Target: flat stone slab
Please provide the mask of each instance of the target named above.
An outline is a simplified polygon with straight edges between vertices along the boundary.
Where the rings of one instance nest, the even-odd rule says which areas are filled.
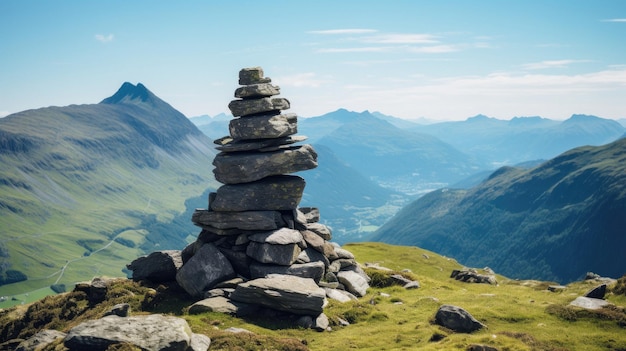
[[[573,300],[569,305],[583,308],[591,310],[595,310],[600,309],[610,304],[608,301],[601,299],[586,297],[581,296]]]
[[[197,209],[192,216],[192,222],[196,225],[202,227],[206,224],[211,232],[211,228],[224,229],[231,229],[233,228],[245,230],[273,230],[279,228],[283,223],[282,217],[279,211],[256,211],[234,212],[226,212]]]
[[[267,83],[261,83],[257,84],[251,84],[240,87],[235,90],[234,96],[237,98],[241,98],[243,99],[248,98],[267,97],[281,94],[280,93],[280,87]]]
[[[247,85],[263,83],[270,83],[271,81],[270,77],[264,77],[264,72],[262,67],[255,67],[244,68],[239,71],[239,85]]]
[[[281,311],[289,312],[294,314],[313,315],[318,315],[323,312],[323,308],[326,302],[326,298],[325,291],[317,285],[313,279],[299,277],[287,275],[272,275],[267,278],[261,278],[252,280],[238,285],[234,292],[229,296],[232,300],[254,304]]]
[[[247,140],[274,138],[278,138],[292,135],[297,133],[297,115],[293,113],[285,113],[287,114],[263,115],[245,117],[233,119],[229,122],[229,130],[230,134],[234,139]]]
[[[270,152],[253,152],[231,153],[221,152],[214,158],[213,163],[215,169],[213,170],[216,180],[224,184],[232,184],[252,182],[269,176],[294,173],[300,171],[312,169],[317,167],[317,154],[311,145],[305,144],[306,145],[292,147],[282,150]]]
[[[262,243],[274,244],[278,245],[297,244],[302,242],[303,240],[302,234],[298,231],[293,229],[287,228],[282,228],[272,231],[264,232],[248,235],[248,239],[255,242]]]
[[[110,316],[82,323],[71,329],[64,340],[65,346],[72,350],[105,350],[108,346],[123,342],[138,346],[144,350],[151,350],[186,351],[190,344],[192,332],[186,321],[181,318],[156,314],[144,316],[138,316],[124,317]]]
[[[280,110],[285,110],[290,108],[290,104],[288,100],[284,98],[274,98],[266,97],[264,98],[252,99],[234,100],[230,102],[228,106],[233,116],[237,117],[240,116],[246,116]]]
[[[260,180],[248,183],[224,185],[217,189],[216,195],[212,200],[210,204],[211,209],[215,211],[239,212],[246,211],[264,211],[269,210],[273,211],[290,210],[296,209],[302,197],[305,187],[306,182],[303,178],[296,176],[282,175],[263,178]]]
[[[214,141],[214,143],[218,145],[215,149],[226,152],[230,152],[253,151],[272,147],[289,145],[307,140],[307,137],[298,135],[291,135],[286,137],[265,139],[247,140],[236,140],[229,136]]]

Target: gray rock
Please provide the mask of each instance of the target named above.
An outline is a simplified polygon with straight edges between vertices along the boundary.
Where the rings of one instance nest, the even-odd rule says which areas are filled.
[[[29,338],[19,343],[15,350],[16,351],[31,351],[42,350],[46,346],[58,340],[66,337],[65,333],[55,330],[44,329],[38,332]]]
[[[340,283],[344,285],[348,291],[355,295],[359,297],[365,296],[369,287],[367,280],[357,273],[353,271],[341,271],[337,273],[337,277]]]
[[[309,246],[322,253],[324,253],[325,247],[325,241],[321,236],[316,233],[309,230],[302,230],[300,231],[301,233],[303,238]],[[334,248],[331,249],[334,251]]]
[[[197,225],[204,228],[204,226],[222,229],[236,228],[246,230],[273,230],[278,228],[283,224],[280,212],[274,211],[256,211],[234,212],[222,212],[196,209],[192,216],[192,222]]]
[[[244,68],[240,70],[239,75],[239,85],[247,85],[265,83],[270,83],[271,79],[268,77],[264,77],[264,70],[260,67],[252,67],[248,68]]]
[[[186,351],[189,346],[192,333],[190,327],[184,319],[175,317],[152,314],[151,315],[126,317],[109,316],[96,320],[91,320],[80,324],[69,331],[64,341],[65,346],[71,350],[105,350],[108,346],[118,343],[128,343],[149,351],[165,350],[170,351]]]
[[[355,259],[355,256],[350,252],[349,251],[342,248],[335,248],[335,252],[337,255],[339,259]]]
[[[305,223],[314,223],[319,222],[320,218],[320,213],[318,208],[314,207],[302,207],[298,209],[304,214],[306,221]]]
[[[327,297],[329,298],[340,302],[343,303],[355,300],[357,300],[357,297],[350,293],[346,291],[335,289],[328,288],[324,288]]]
[[[327,316],[323,313],[320,313],[315,319],[312,328],[313,329],[321,332],[329,329],[329,320]]]
[[[297,258],[297,262],[302,263],[320,262],[323,263],[324,267],[329,267],[330,263],[327,257],[320,252],[315,249],[308,247],[301,252]]]
[[[287,228],[281,228],[277,230],[265,232],[249,235],[248,238],[251,241],[262,243],[274,244],[279,245],[296,244],[300,243],[303,239],[302,234],[298,231],[293,229]]]
[[[493,285],[497,285],[497,281],[494,275],[490,274],[478,274],[475,270],[471,269],[465,269],[461,270],[453,270],[450,277],[460,281],[471,283],[484,283]]]
[[[210,347],[211,343],[211,339],[207,336],[206,335],[193,333],[191,336],[189,348],[187,351],[208,351]]]
[[[457,332],[466,333],[470,333],[485,327],[483,324],[478,321],[468,312],[460,307],[449,305],[442,305],[435,314],[435,324],[439,325]]]
[[[104,316],[115,315],[115,316],[124,317],[128,317],[130,313],[130,305],[127,303],[121,303],[115,305],[104,314]]]
[[[296,244],[279,245],[264,243],[253,242],[250,242],[246,251],[247,255],[257,261],[263,263],[282,265],[288,266],[296,262],[298,256],[301,251],[300,247]]]
[[[573,300],[569,305],[583,308],[591,310],[597,310],[609,305],[608,301],[601,299],[581,296]]]
[[[174,281],[176,276],[177,271],[183,264],[180,250],[165,250],[153,252],[146,256],[140,257],[131,262],[127,267],[129,270],[133,271],[132,279],[137,281],[146,279],[155,282],[163,282]]]
[[[237,334],[238,333],[242,333],[255,334],[247,329],[234,327],[229,327],[229,328],[224,329],[224,331]]]
[[[604,299],[606,294],[607,286],[606,284],[602,284],[590,290],[586,293],[585,292],[584,297],[599,299]]]
[[[297,133],[297,115],[293,113],[288,113],[284,114],[264,115],[252,116],[243,118],[233,119],[229,122],[229,131],[232,138],[242,140],[271,139],[289,136]],[[276,146],[274,145],[269,145],[265,147]]]
[[[186,292],[195,297],[202,297],[205,291],[213,287],[221,281],[235,277],[235,273],[231,264],[228,260],[214,245],[209,243],[202,246],[198,251],[177,273],[176,278],[178,283]]]
[[[218,188],[215,199],[211,203],[211,210],[216,211],[259,211],[270,210],[274,211],[289,210],[295,209],[298,205],[302,197],[305,186],[305,182],[303,178],[297,176],[283,175],[267,177],[257,181],[239,184],[225,185]]]
[[[246,140],[235,140],[231,137],[226,137],[214,142],[220,144],[215,149],[226,152],[230,152],[253,151],[278,146],[290,145],[295,143],[304,141],[308,138],[305,136],[297,136],[292,135],[284,137],[268,139]]]
[[[284,98],[274,98],[267,97],[263,98],[253,99],[233,100],[227,105],[233,116],[247,116],[274,111],[285,110],[290,108],[290,104],[288,100]]]
[[[235,290],[231,296],[232,300],[254,304],[276,310],[283,311],[295,314],[314,315],[321,313],[326,302],[325,292],[312,279],[286,275],[272,275],[267,278],[262,278],[256,279],[240,284]]]
[[[307,223],[306,225],[306,229],[311,231],[317,234],[324,239],[328,241],[332,239],[332,233],[331,229],[327,226],[320,223],[314,222],[316,223]]]
[[[297,264],[293,264],[289,266],[274,265],[270,265],[258,263],[252,263],[250,266],[251,279],[262,278],[272,274],[281,274],[292,275],[300,277],[313,279],[316,283],[319,282],[324,274],[325,267],[323,262],[309,262],[311,263]]]
[[[235,90],[234,96],[237,98],[243,98],[241,99],[250,98],[267,97],[281,94],[280,93],[280,87],[267,83],[263,83],[259,84],[251,84],[240,87]]]
[[[300,171],[308,170],[317,167],[317,154],[311,145],[306,144],[301,146],[294,146],[282,150],[271,152],[250,152],[232,153],[220,152],[213,160],[215,179],[224,184],[234,184],[252,182],[273,175],[289,174]]]
[[[249,267],[252,260],[246,253],[245,251],[235,251],[227,248],[219,247],[220,252],[228,259],[236,273],[242,276],[246,277],[250,277],[250,271]]]
[[[328,268],[330,272],[336,273],[342,270],[346,270],[357,265],[356,261],[353,259],[337,259],[333,261],[332,261]]]

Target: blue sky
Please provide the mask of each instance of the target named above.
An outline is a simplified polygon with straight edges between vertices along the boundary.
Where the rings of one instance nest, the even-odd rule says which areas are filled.
[[[237,86],[239,69],[260,65],[273,82],[281,87],[281,96],[291,100],[291,111],[303,117],[317,116],[343,107],[355,111],[371,110],[403,118],[425,118],[437,120],[462,120],[480,113],[501,119],[535,115],[562,120],[576,113],[592,114],[607,118],[626,118],[626,0],[456,1],[391,0],[387,1],[294,1],[117,1],[68,1],[0,0],[0,116],[32,108],[96,103],[113,94],[125,81],[142,84],[188,117],[225,112]]]

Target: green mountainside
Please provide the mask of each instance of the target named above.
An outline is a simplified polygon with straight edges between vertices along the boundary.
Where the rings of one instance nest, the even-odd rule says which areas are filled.
[[[169,223],[185,210],[185,200],[202,194],[208,188],[215,185],[211,163],[215,153],[211,140],[201,133],[185,116],[157,97],[141,84],[124,83],[116,93],[98,104],[51,107],[25,111],[0,119],[0,261],[0,296],[31,292],[30,297],[52,293],[50,286],[61,291],[75,282],[99,275],[121,276],[124,266],[139,255],[157,248],[180,248],[186,244],[186,236],[198,234],[190,231],[174,232],[164,235],[157,228],[159,223]]]
[[[273,315],[251,315],[239,318],[218,312],[189,313],[188,306],[195,302],[186,293],[169,285],[152,285],[148,282],[136,283],[125,279],[111,283],[104,301],[90,304],[84,291],[76,291],[46,298],[31,305],[19,306],[0,312],[0,343],[17,338],[25,339],[42,329],[53,329],[65,332],[86,320],[100,318],[116,304],[129,303],[131,315],[159,313],[185,318],[193,332],[209,336],[211,340],[209,350],[338,350],[452,350],[593,351],[626,349],[626,310],[626,276],[615,282],[594,279],[574,282],[552,292],[547,289],[552,283],[532,280],[514,280],[498,275],[496,285],[460,282],[449,277],[451,272],[463,266],[454,260],[417,247],[395,246],[379,243],[359,243],[344,246],[362,263],[389,269],[365,268],[372,285],[365,296],[357,300],[343,303],[330,299],[324,311],[332,331],[320,332],[300,327]],[[454,332],[433,323],[436,312],[441,305],[454,305],[462,308],[487,327],[469,334]],[[569,306],[570,301],[603,283],[607,283],[606,299],[610,305],[597,311]],[[418,289],[407,289],[393,283],[392,274],[402,275],[420,282]],[[48,346],[44,350],[67,350],[60,341]],[[127,345],[112,345],[107,350],[138,350]],[[250,331],[241,333],[229,332],[229,327]]]
[[[626,138],[606,145],[597,147],[586,146],[573,149],[532,169],[506,167],[500,168],[481,184],[468,190],[442,189],[430,193],[408,205],[374,234],[374,240],[403,245],[416,245],[455,258],[472,266],[482,267],[488,266],[500,273],[515,278],[527,278],[553,280],[567,282],[578,279],[589,271],[612,277],[620,277],[626,270],[626,258],[624,252],[626,238]]]

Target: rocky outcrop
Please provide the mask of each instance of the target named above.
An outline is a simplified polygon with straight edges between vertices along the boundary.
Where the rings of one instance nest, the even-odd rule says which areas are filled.
[[[460,307],[449,305],[442,305],[435,314],[435,323],[439,325],[457,332],[464,333],[470,333],[479,330],[485,326],[474,318],[470,313]]]
[[[482,283],[494,285],[497,285],[497,281],[495,275],[492,270],[486,270],[486,274],[480,274],[476,269],[468,268],[464,268],[460,270],[453,270],[450,277],[460,281],[471,283]]]
[[[337,300],[347,301],[367,293],[369,278],[359,266],[351,253],[331,243],[333,230],[320,222],[320,212],[314,207],[299,208],[306,184],[305,179],[292,173],[317,168],[317,154],[311,144],[296,145],[307,138],[298,135],[297,114],[284,112],[291,107],[287,99],[278,97],[281,88],[273,85],[260,67],[243,68],[239,73],[239,82],[242,86],[235,90],[235,99],[228,105],[234,117],[229,124],[229,135],[215,141],[220,152],[213,161],[215,179],[224,184],[209,196],[208,207],[194,211],[191,221],[202,229],[196,240],[180,252],[182,266],[176,266],[175,280],[187,293],[202,300],[190,307],[189,312],[217,311],[235,315],[242,315],[258,308],[297,315],[301,325],[310,325],[317,330],[326,330],[327,318],[321,317],[328,290]],[[173,253],[162,251],[134,261],[127,267],[133,271],[133,279],[172,279],[171,264],[160,264]],[[237,275],[242,281],[232,287],[216,289],[219,285]],[[151,262],[164,268],[147,267]]]

